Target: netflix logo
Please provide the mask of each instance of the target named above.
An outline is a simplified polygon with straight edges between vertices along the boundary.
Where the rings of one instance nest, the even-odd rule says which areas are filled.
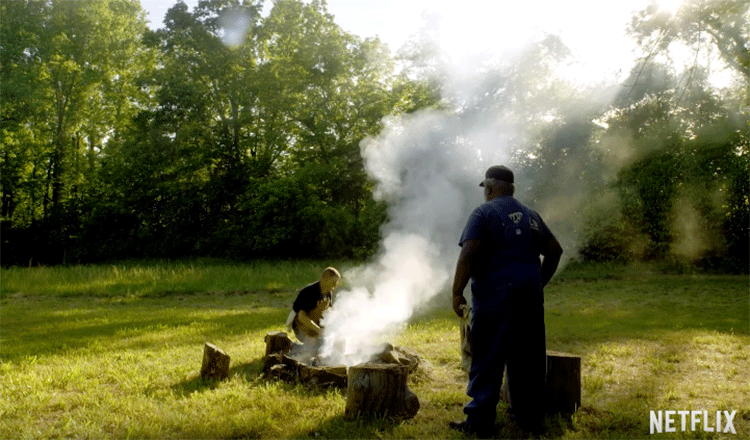
[[[658,411],[650,411],[650,434],[676,432],[679,430],[683,432],[694,432],[698,431],[737,434],[733,424],[733,420],[737,411],[699,411],[677,410],[670,410],[664,411],[660,410]]]

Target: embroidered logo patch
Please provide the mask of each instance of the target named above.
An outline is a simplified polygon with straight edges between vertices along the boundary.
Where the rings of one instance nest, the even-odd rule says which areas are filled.
[[[523,217],[523,213],[521,212],[515,212],[508,215],[508,216],[515,224],[519,224],[521,220]]]

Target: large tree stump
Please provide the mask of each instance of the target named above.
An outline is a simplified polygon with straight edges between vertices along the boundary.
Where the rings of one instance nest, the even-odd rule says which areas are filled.
[[[547,366],[546,395],[547,411],[550,413],[574,413],[581,404],[581,360],[580,356],[567,353],[552,351],[547,351]]]
[[[417,396],[407,387],[408,367],[388,364],[373,364],[367,363],[349,367],[348,377],[347,400],[345,414],[349,416],[361,415],[366,417],[375,416],[386,416],[393,419],[412,418],[417,414],[420,405]]]
[[[222,380],[227,378],[229,374],[230,357],[223,351],[221,349],[210,343],[205,343],[204,348],[203,360],[200,375],[204,380],[212,380],[217,379]]]

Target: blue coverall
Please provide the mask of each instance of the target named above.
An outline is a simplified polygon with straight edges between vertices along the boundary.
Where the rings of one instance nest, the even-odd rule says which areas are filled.
[[[460,245],[469,240],[481,240],[481,254],[472,268],[471,279],[472,301],[471,344],[472,356],[467,393],[472,399],[464,409],[468,422],[478,426],[494,424],[504,369],[506,365],[512,415],[520,426],[541,424],[544,412],[543,398],[546,370],[546,355],[542,279],[540,273],[540,256],[543,244],[552,234],[539,215],[510,196],[493,199],[475,209],[468,221],[460,240]]]

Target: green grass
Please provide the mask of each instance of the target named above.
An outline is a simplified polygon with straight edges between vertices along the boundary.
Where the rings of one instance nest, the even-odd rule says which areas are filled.
[[[466,378],[459,365],[458,322],[446,305],[408,324],[394,343],[415,349],[430,363],[426,374],[413,377],[410,386],[420,399],[421,409],[414,419],[396,423],[385,420],[350,420],[344,417],[345,394],[263,379],[264,334],[281,329],[296,290],[315,279],[326,264],[347,267],[345,262],[281,262],[244,264],[216,261],[175,262],[124,263],[115,265],[2,270],[0,297],[0,421],[0,438],[158,438],[463,438],[447,429],[447,421],[462,419]],[[663,275],[645,266],[570,266],[546,289],[547,348],[582,355],[582,408],[571,418],[547,417],[547,438],[750,438],[750,317],[747,276]],[[734,422],[738,435],[703,433],[648,434],[649,410],[739,410]],[[229,380],[206,384],[198,378],[204,341],[215,343],[233,357]],[[511,438],[524,437],[500,410],[501,436]]]
[[[109,265],[94,265],[59,267],[10,268],[3,270],[0,295],[46,296],[69,297],[73,296],[94,297],[145,297],[181,295],[199,293],[212,293],[217,294],[267,292],[274,293],[293,290],[318,278],[323,268],[328,264],[344,269],[353,265],[349,262],[288,261],[261,261],[243,264],[227,261],[198,259],[177,262],[167,261],[142,262],[132,261]]]

